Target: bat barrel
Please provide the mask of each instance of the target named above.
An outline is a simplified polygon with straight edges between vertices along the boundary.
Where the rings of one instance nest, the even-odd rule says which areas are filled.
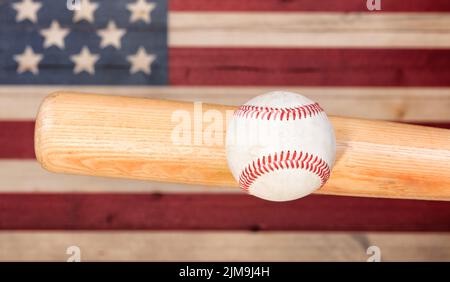
[[[45,99],[40,108],[36,123],[35,134],[35,150],[38,161],[49,171],[75,174],[91,175],[183,183],[228,186],[236,185],[227,167],[225,151],[223,144],[206,146],[196,140],[194,128],[188,127],[196,123],[193,104],[180,102],[100,95],[89,95],[64,92],[52,94]],[[224,113],[230,107],[216,106],[214,110]],[[211,106],[203,105],[202,110],[207,111]],[[219,131],[224,132],[225,124]]]

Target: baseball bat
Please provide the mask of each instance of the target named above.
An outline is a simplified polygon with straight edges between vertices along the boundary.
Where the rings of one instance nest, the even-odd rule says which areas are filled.
[[[37,159],[43,167],[52,172],[138,179],[215,186],[238,186],[227,166],[225,147],[226,120],[236,107],[231,106],[101,95],[59,92],[50,95],[43,101],[37,117],[35,131],[35,150]],[[337,195],[437,200],[450,200],[450,130],[390,122],[338,117],[330,117],[337,140],[337,151],[336,160],[329,181],[314,193]]]

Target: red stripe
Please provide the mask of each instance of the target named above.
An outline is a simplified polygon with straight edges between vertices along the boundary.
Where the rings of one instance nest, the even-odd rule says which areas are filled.
[[[376,199],[329,196],[312,196],[296,201],[280,203],[269,202],[245,195],[216,194],[9,194],[0,194],[0,230],[11,230],[38,229],[45,230],[81,229],[104,230],[244,230],[302,230],[347,231],[450,231],[450,202]]]
[[[298,49],[231,48],[170,48],[169,70],[170,81],[171,85],[195,85],[268,86],[278,85],[291,86],[450,86],[450,49],[424,49],[420,50],[412,49]]]
[[[168,9],[176,11],[333,11],[337,12],[360,11],[367,11],[366,0],[283,0],[170,0]],[[431,12],[429,11],[441,12],[450,11],[450,2],[447,0],[410,0],[406,1],[394,0],[381,0],[381,7],[383,12],[397,12],[401,11],[412,12]]]
[[[435,127],[439,128],[450,129],[450,123],[446,123],[428,122],[415,122],[410,124],[413,124],[425,126]]]
[[[34,122],[30,121],[0,121],[0,159],[35,159],[34,148]],[[450,123],[427,123],[424,122],[420,123],[414,123],[416,124],[450,129]]]
[[[0,121],[0,159],[4,158],[6,159],[11,158],[18,159],[26,159],[35,158],[34,149],[34,121]]]

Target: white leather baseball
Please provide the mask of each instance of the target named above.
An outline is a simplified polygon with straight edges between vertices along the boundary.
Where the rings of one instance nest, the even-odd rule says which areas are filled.
[[[228,164],[233,176],[239,183],[241,188],[260,198],[273,201],[286,201],[300,198],[311,193],[323,185],[329,178],[335,158],[335,138],[333,128],[325,113],[318,104],[301,95],[289,92],[277,91],[255,97],[242,106],[235,112],[228,125],[226,140],[226,148]]]

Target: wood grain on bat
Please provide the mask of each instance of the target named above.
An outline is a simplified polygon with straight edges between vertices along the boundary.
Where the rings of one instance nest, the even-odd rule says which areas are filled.
[[[198,144],[180,145],[172,144],[171,135],[176,124],[172,119],[173,112],[182,110],[187,111],[193,118],[194,103],[99,95],[90,95],[66,92],[58,92],[47,97],[41,106],[36,122],[35,141],[35,150],[38,161],[48,170],[56,172],[104,176],[217,186],[238,187],[227,167],[224,144],[214,145]],[[330,179],[326,185],[315,193],[323,194],[422,199],[450,200],[450,130],[439,129],[380,121],[375,121],[338,117],[331,117],[337,140],[337,159]],[[228,106],[203,104],[202,111],[217,110],[225,117],[227,111],[236,109]],[[225,122],[221,134],[225,135]]]

